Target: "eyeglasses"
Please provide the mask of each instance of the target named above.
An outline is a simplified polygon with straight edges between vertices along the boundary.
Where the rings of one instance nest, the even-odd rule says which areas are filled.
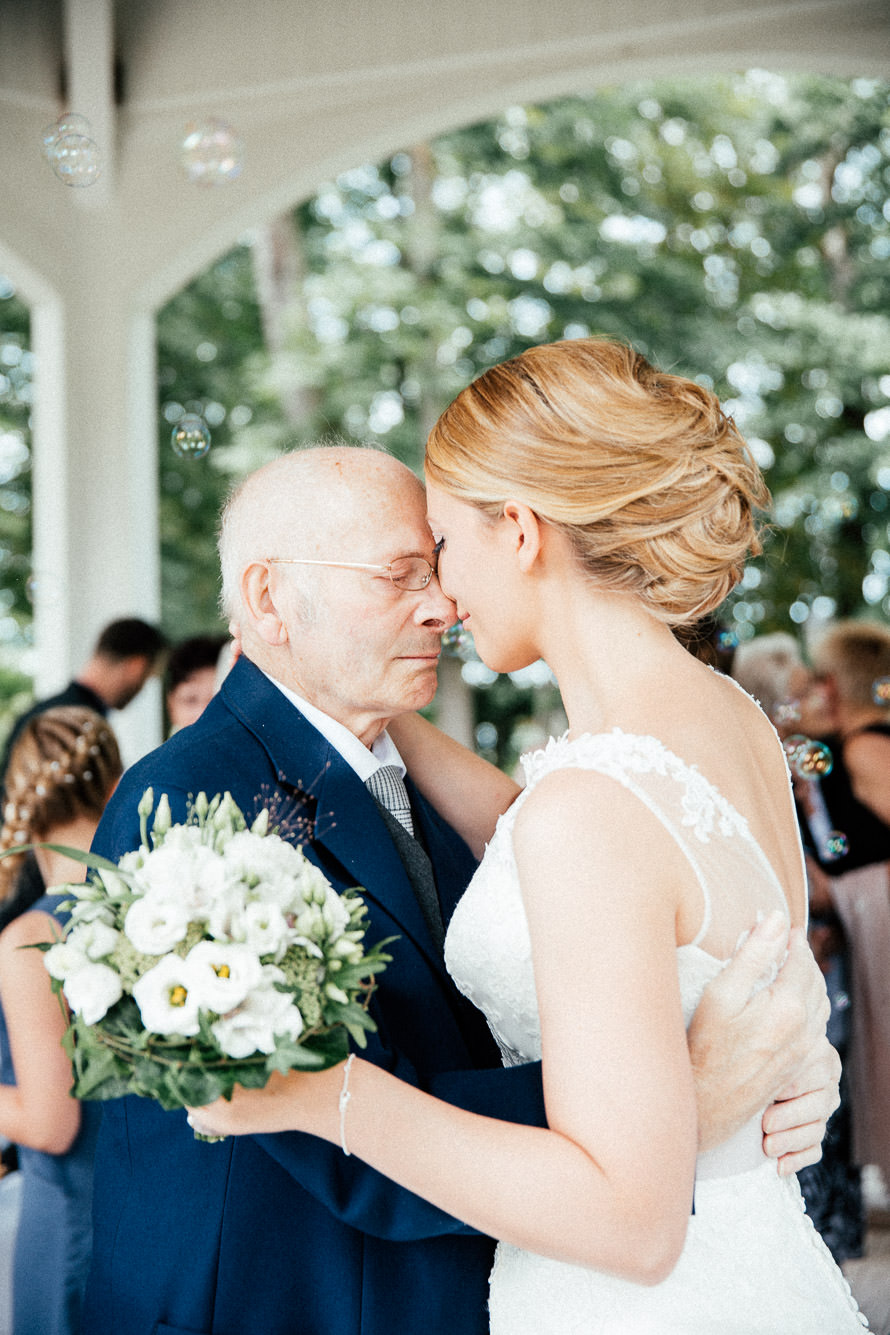
[[[394,586],[402,591],[417,591],[427,588],[436,570],[426,559],[419,557],[401,557],[386,565],[293,558],[266,558],[269,564],[283,564],[290,565],[303,564],[367,570],[387,575]]]

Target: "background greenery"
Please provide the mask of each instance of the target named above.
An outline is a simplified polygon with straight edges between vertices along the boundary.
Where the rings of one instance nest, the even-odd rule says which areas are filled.
[[[765,471],[775,500],[769,545],[724,609],[726,624],[741,638],[768,629],[802,629],[831,615],[890,615],[890,83],[750,72],[734,76],[638,83],[540,106],[511,107],[498,117],[346,172],[285,218],[263,227],[182,291],[159,314],[159,455],[164,626],[174,636],[217,628],[214,525],[229,482],[283,448],[322,438],[376,439],[418,469],[426,430],[441,408],[481,369],[538,342],[593,333],[621,336],[664,366],[695,376],[717,390]],[[22,690],[17,652],[29,641],[29,365],[27,313],[0,279],[0,646],[7,646],[0,697]],[[177,459],[170,447],[171,430],[184,410],[204,414],[214,445],[205,459]],[[511,713],[516,686],[488,682],[482,715]],[[523,709],[547,684],[540,676],[520,682]],[[467,674],[484,686],[485,670],[470,663]]]

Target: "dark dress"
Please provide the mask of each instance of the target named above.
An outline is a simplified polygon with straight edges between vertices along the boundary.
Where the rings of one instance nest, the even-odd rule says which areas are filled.
[[[842,1075],[840,1106],[829,1122],[820,1162],[801,1171],[798,1175],[808,1213],[838,1263],[863,1255],[865,1219],[860,1166],[853,1162],[851,1148],[852,1126],[847,1079]],[[817,781],[832,829],[846,835],[847,851],[840,857],[829,857],[822,841],[812,831],[804,811],[799,811],[805,847],[830,877],[876,863],[890,861],[890,827],[855,797],[844,757],[841,737],[826,737],[834,761],[831,773]],[[844,1062],[847,1050],[850,1024],[855,1021],[850,1008],[850,956],[843,940],[843,930],[836,914],[813,915],[813,924],[830,927],[841,944],[837,953],[832,957],[826,979],[832,1008],[828,1035]],[[890,737],[890,724],[875,723],[860,730]]]
[[[81,1104],[81,1126],[71,1150],[58,1156],[20,1146],[18,1153],[22,1184],[21,1209],[13,1261],[13,1335],[78,1335],[82,1297],[90,1259],[93,1155],[101,1108],[97,1103]],[[0,1084],[14,1085],[15,1081],[5,1017],[0,1006]],[[47,894],[34,907],[34,911],[55,912],[63,896]]]

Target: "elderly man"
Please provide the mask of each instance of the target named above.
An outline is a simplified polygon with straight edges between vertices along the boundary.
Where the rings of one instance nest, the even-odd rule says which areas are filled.
[[[385,725],[433,700],[441,636],[455,612],[438,585],[422,486],[405,466],[375,450],[328,446],[283,456],[245,480],[229,502],[220,533],[224,605],[239,628],[244,653],[199,721],[129,771],[109,806],[95,844],[99,853],[116,858],[138,843],[137,801],[146,786],[169,795],[175,819],[183,817],[188,794],[228,790],[246,813],[271,803],[337,887],[360,884],[370,911],[369,940],[398,937],[371,1007],[379,1030],[369,1043],[369,1057],[461,1107],[538,1125],[544,1116],[539,1067],[502,1068],[483,1019],[455,990],[441,960],[442,932],[475,864],[470,850],[407,780],[413,835],[365,787],[383,766],[403,767]],[[295,1133],[196,1143],[184,1113],[166,1113],[148,1100],[129,1098],[107,1106],[97,1154],[94,1257],[84,1324],[86,1335],[395,1335],[484,1335],[492,1243],[327,1143]],[[731,982],[697,1033],[695,1054],[705,1135],[719,1118],[727,1134],[764,1103],[777,1075],[770,1049],[811,1050],[815,1040],[785,1007],[779,987],[763,1033],[755,1035],[736,996],[750,989]],[[812,1144],[823,1127],[777,1139],[777,1152]],[[827,1115],[835,1093],[829,1082],[815,1117]],[[812,1096],[800,1119],[814,1121]]]

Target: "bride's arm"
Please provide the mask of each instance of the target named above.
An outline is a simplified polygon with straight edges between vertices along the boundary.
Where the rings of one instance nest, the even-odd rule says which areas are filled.
[[[695,1099],[678,986],[675,950],[676,881],[680,857],[661,826],[629,795],[601,776],[565,771],[543,780],[516,822],[514,844],[528,919],[541,1020],[544,1080],[549,1130],[518,1126],[458,1110],[394,1079],[361,1059],[353,1062],[342,1127],[338,1100],[345,1071],[275,1078],[265,1091],[246,1092],[197,1112],[200,1122],[222,1132],[310,1131],[338,1145],[343,1129],[349,1149],[380,1171],[478,1229],[539,1253],[619,1273],[643,1283],[658,1282],[670,1272],[682,1247],[691,1207],[696,1143]],[[590,819],[597,810],[610,813],[607,821]],[[625,833],[631,826],[641,834],[631,842]]]
[[[450,737],[418,714],[410,714],[394,719],[387,728],[405,762],[410,776],[423,794],[465,841],[480,859],[498,818],[511,804],[520,790],[517,784],[503,772]]]

